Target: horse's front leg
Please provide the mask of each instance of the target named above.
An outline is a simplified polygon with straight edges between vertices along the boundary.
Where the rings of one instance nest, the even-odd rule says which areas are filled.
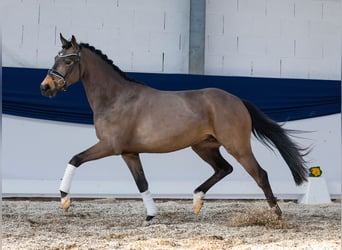
[[[122,154],[122,157],[126,163],[130,170],[133,176],[137,186],[142,196],[143,201],[147,211],[147,214],[146,221],[150,221],[152,219],[156,216],[158,211],[150,192],[148,189],[148,183],[145,176],[140,159],[139,155],[137,154]]]
[[[62,208],[67,211],[71,204],[71,200],[69,194],[73,176],[74,176],[76,169],[82,164],[89,161],[98,159],[115,154],[113,150],[107,143],[103,141],[99,141],[98,143],[86,150],[72,157],[67,166],[63,177],[60,185],[61,201]]]

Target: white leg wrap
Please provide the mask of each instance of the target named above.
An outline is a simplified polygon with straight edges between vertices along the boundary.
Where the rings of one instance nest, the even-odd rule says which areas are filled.
[[[158,212],[158,210],[156,206],[149,190],[145,191],[146,192],[141,193],[143,201],[147,211],[147,215],[150,216],[156,216]]]
[[[197,204],[197,203],[202,201],[205,196],[205,195],[202,191],[200,192],[194,193],[193,196],[193,203],[194,205]]]
[[[75,173],[76,167],[70,164],[68,164],[65,170],[65,172],[62,181],[60,185],[60,191],[62,191],[69,194],[70,190],[72,179]]]

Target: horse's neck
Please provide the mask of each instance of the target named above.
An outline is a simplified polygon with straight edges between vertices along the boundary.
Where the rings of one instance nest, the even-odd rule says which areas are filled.
[[[82,74],[83,75],[82,80],[87,96],[90,105],[94,113],[115,102],[117,98],[117,96],[121,95],[125,87],[125,82],[127,81],[106,62],[91,51],[87,51],[85,58],[87,62],[83,63],[85,67]],[[82,68],[82,62],[81,65]]]

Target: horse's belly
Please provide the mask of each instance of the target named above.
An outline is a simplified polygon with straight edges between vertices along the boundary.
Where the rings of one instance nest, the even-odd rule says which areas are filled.
[[[155,131],[146,135],[142,136],[142,135],[136,137],[131,140],[129,144],[132,151],[136,152],[157,153],[161,153],[170,152],[182,149],[196,144],[205,139],[208,135],[210,131],[196,131],[196,129],[191,129],[176,133],[171,129],[169,130],[165,129],[161,131]]]

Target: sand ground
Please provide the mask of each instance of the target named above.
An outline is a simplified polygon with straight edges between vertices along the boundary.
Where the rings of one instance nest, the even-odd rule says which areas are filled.
[[[268,206],[266,201],[214,200],[206,200],[199,215],[194,215],[192,207],[192,200],[156,200],[160,214],[148,225],[143,225],[145,209],[141,200],[101,199],[92,200],[75,200],[67,213],[60,208],[59,200],[2,200],[2,232],[3,236],[2,249],[141,249],[286,249],[341,249],[341,209],[340,200],[324,205],[303,205],[290,201],[280,201],[279,205],[283,211],[283,217],[279,220]]]

